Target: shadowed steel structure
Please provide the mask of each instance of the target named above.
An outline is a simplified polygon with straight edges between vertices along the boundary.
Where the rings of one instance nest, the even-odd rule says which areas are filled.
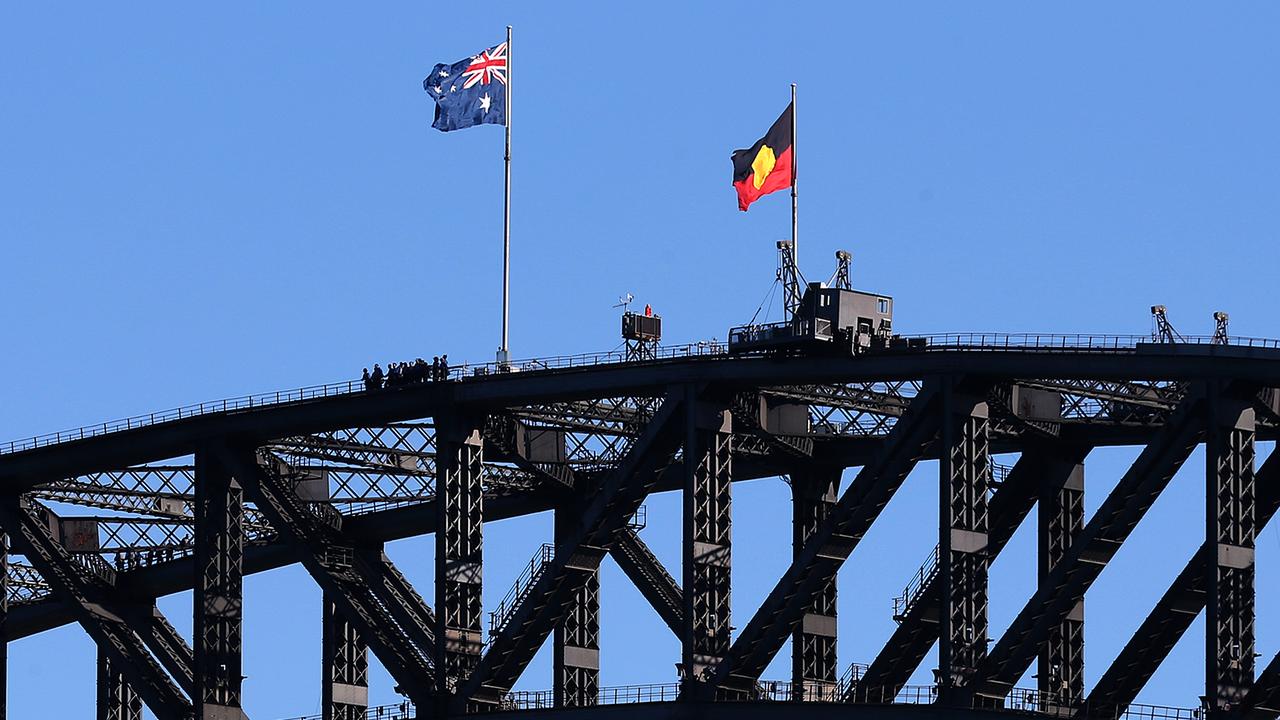
[[[1280,507],[1280,455],[1257,461],[1255,446],[1280,432],[1280,343],[1268,340],[1039,335],[939,335],[847,356],[779,352],[731,354],[715,343],[451,369],[449,379],[376,390],[349,382],[208,403],[0,445],[0,526],[5,534],[2,663],[7,642],[75,622],[98,649],[98,718],[134,720],[147,708],[159,718],[242,718],[243,576],[297,562],[322,589],[320,693],[324,720],[497,714],[536,718],[607,712],[621,718],[777,717],[801,710],[811,717],[985,717],[1020,712],[1066,718],[1274,718],[1280,715],[1280,658],[1255,662],[1255,539]],[[1202,544],[1097,684],[1085,686],[1086,593],[1187,459],[1201,445],[1206,453]],[[870,664],[839,664],[837,633],[860,619],[836,616],[836,575],[921,461],[938,461],[937,500],[936,549],[919,569],[903,568],[906,589],[893,603],[895,634]],[[599,566],[612,557],[681,644],[676,683],[601,687]],[[791,563],[743,627],[731,627],[734,481],[784,476],[793,497]],[[1004,634],[990,637],[988,568],[1037,506],[1038,586]],[[1206,616],[1203,698],[1171,698],[1189,708],[1136,705],[1134,699],[1201,611]],[[551,510],[555,528],[514,581],[485,575],[484,523]],[[667,491],[683,495],[681,568],[667,569],[642,539],[648,496]],[[1090,517],[1084,511],[1086,459],[1093,447],[1140,447],[1137,458]],[[384,553],[385,542],[434,533],[435,580],[429,603]],[[193,637],[189,643],[155,607],[156,597],[193,590]],[[369,707],[369,652],[386,667],[407,701],[396,706]],[[546,642],[553,644],[554,687],[544,692],[512,689]],[[761,678],[788,639],[792,648],[790,679]],[[907,685],[935,644],[939,659],[931,686]],[[482,606],[485,581],[511,587],[497,607]],[[1037,688],[1014,686],[1034,664]],[[992,461],[995,455],[1017,455],[1011,467]]]

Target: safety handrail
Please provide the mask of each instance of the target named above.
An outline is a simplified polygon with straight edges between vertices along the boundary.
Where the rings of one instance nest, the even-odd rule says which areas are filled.
[[[412,704],[405,702],[397,704],[385,705],[366,708],[360,720],[412,720],[416,715]],[[320,714],[294,717],[286,720],[323,720],[324,716]]]
[[[1034,713],[1063,718],[1063,710],[1069,708],[1084,717],[1118,720],[1205,720],[1207,714],[1200,708],[1132,704],[1126,709],[1093,713],[1082,703],[1033,689],[1014,688],[1005,699],[997,701],[976,695],[971,705],[976,708],[1009,712],[1025,716]],[[771,702],[840,703],[847,702],[881,705],[894,704],[930,704],[938,702],[938,688],[932,685],[906,685],[891,694],[878,695],[875,688],[859,688],[851,696],[838,691],[836,686],[825,687],[806,680],[803,687],[789,681],[762,681],[757,682],[751,691],[744,695],[724,698]],[[610,705],[673,702],[680,696],[679,682],[601,687],[593,698],[586,698],[586,705]],[[545,689],[506,692],[499,701],[499,710],[530,710],[549,709],[555,707],[554,692]],[[409,702],[366,708],[361,720],[408,720],[413,717],[413,707]],[[287,720],[321,720],[319,715],[293,717]]]
[[[893,618],[900,623],[915,606],[919,600],[920,595],[937,574],[939,567],[939,556],[940,546],[936,545],[926,560],[909,580],[900,595],[893,598]]]
[[[361,379],[338,382],[206,402],[0,443],[0,455],[17,452],[216,413],[228,413],[292,404],[367,391]],[[920,351],[982,351],[1052,350],[1078,352],[1134,351],[1139,344],[1159,344],[1159,340],[1148,335],[1001,333],[946,333],[903,338],[924,343]],[[622,350],[538,358],[519,362],[467,364],[448,368],[448,380],[463,380],[520,372],[559,371],[603,365],[657,363],[676,359],[725,357],[728,353],[727,344],[716,340],[656,348],[651,359],[629,361]],[[1280,339],[1233,336],[1225,339],[1211,336],[1184,336],[1177,345],[1225,345],[1235,347],[1280,349]],[[412,386],[404,385],[382,389],[391,392]]]
[[[494,611],[489,612],[489,631],[488,638],[491,642],[505,627],[512,613],[519,605],[521,601],[541,575],[545,568],[554,558],[555,546],[549,543],[544,543],[519,575],[511,588]]]
[[[348,380],[331,383],[205,402],[44,434],[0,444],[0,455],[12,453],[129,430],[216,413],[223,414],[272,406],[281,406],[367,391],[362,380]],[[496,363],[468,364],[451,367],[448,373],[450,381],[518,372],[553,371],[601,365],[627,363],[622,350],[551,357],[503,364]],[[717,340],[657,348],[652,362],[695,357],[721,356],[727,352],[725,345]],[[382,389],[391,392],[411,385],[405,385]]]

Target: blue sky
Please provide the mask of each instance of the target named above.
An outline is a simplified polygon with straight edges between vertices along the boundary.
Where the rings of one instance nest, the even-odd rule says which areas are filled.
[[[447,352],[454,361],[491,359],[498,341],[503,132],[493,125],[445,135],[431,129],[432,109],[420,80],[436,62],[452,62],[497,42],[515,25],[512,354],[522,357],[608,349],[618,345],[616,297],[629,291],[664,315],[669,343],[717,337],[751,317],[772,283],[774,242],[789,233],[788,203],[782,193],[737,212],[728,155],[758,138],[786,104],[789,83],[798,82],[801,262],[808,276],[826,279],[837,247],[853,252],[854,285],[895,296],[895,329],[909,334],[960,330],[1147,333],[1149,305],[1162,302],[1183,334],[1211,333],[1213,310],[1229,311],[1235,334],[1280,337],[1275,311],[1280,48],[1274,41],[1280,9],[1264,2],[1079,4],[804,3],[480,4],[445,12],[430,4],[277,3],[198,9],[142,2],[126,5],[7,5],[0,9],[0,309],[7,339],[0,357],[0,437],[13,438],[197,401],[347,378],[367,364]],[[1197,454],[1089,595],[1088,675],[1094,681],[1198,543],[1203,459]],[[307,576],[295,567],[249,580],[246,704],[256,719],[300,715],[318,708],[319,598]],[[918,470],[841,574],[841,662],[869,661],[892,629],[889,601],[935,542],[914,516],[931,509],[934,465]],[[73,626],[12,646],[10,703],[16,717],[89,715],[93,697],[91,643]],[[678,651],[668,632],[611,565],[605,569],[604,683],[669,682]],[[791,532],[773,512],[787,491],[776,479],[737,486],[736,553],[735,625],[742,626],[785,564]],[[487,531],[486,601],[494,604],[551,527],[547,516],[494,524]],[[1035,578],[1032,518],[994,570],[993,630],[1002,629],[1021,606]],[[1194,705],[1200,684],[1198,624],[1142,697],[1155,703]],[[1259,537],[1260,649],[1268,658],[1280,647],[1279,529]],[[678,499],[652,500],[646,539],[677,568]],[[1096,506],[1135,452],[1098,450],[1088,466],[1090,508]],[[429,589],[431,542],[417,539],[389,549],[410,576]],[[163,601],[177,624],[190,626],[189,596]],[[521,683],[532,689],[550,684],[544,655]],[[376,675],[374,699],[394,700],[386,674]],[[786,676],[785,656],[770,675]]]

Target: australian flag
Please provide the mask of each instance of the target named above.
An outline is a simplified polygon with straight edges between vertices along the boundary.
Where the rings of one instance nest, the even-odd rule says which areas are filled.
[[[483,124],[506,124],[506,85],[508,81],[508,62],[507,43],[504,42],[473,57],[451,64],[438,63],[423,83],[424,90],[437,102],[433,127],[445,132]]]

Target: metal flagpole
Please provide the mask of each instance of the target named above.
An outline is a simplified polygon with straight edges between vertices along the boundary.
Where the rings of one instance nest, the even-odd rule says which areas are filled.
[[[791,187],[792,211],[792,246],[793,260],[798,270],[798,214],[797,191],[797,179],[796,175],[797,161],[796,94],[796,83],[791,83],[791,109],[792,135],[791,150],[792,154],[791,165],[792,182]]]
[[[500,365],[505,365],[509,360],[509,284],[510,262],[510,205],[511,183],[511,132],[512,110],[511,100],[512,92],[512,26],[508,24],[506,47],[506,96],[505,141],[504,228],[502,311],[502,334],[501,345],[497,354],[497,360]]]

